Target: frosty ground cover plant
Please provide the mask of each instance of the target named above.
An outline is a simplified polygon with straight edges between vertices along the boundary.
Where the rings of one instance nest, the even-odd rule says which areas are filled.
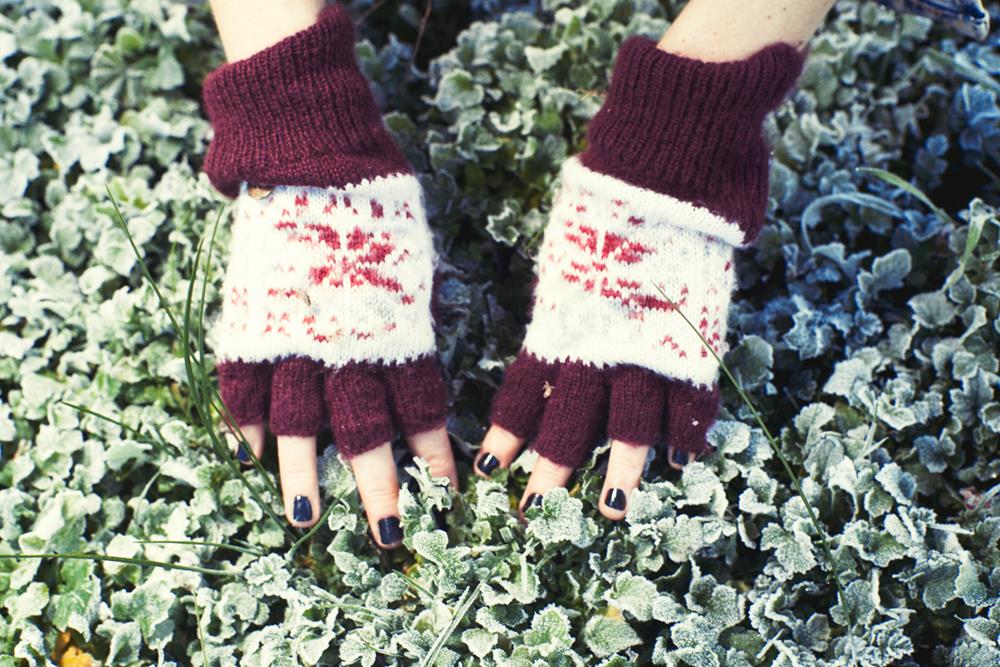
[[[609,525],[595,509],[606,446],[597,448],[569,489],[546,499],[525,528],[509,512],[534,461],[528,453],[494,481],[470,479],[462,494],[449,494],[419,460],[410,463],[400,507],[408,543],[388,558],[370,544],[349,471],[326,441],[320,464],[325,515],[314,532],[288,531],[281,522],[272,453],[242,477],[212,444],[223,428],[211,404],[214,356],[198,340],[218,309],[229,215],[198,171],[208,132],[197,102],[201,78],[222,58],[207,7],[155,0],[138,2],[0,2],[0,147],[0,555],[0,665],[42,665],[81,651],[108,664],[674,664],[985,665],[1000,657],[998,544],[1000,260],[997,35],[980,44],[870,3],[841,0],[814,42],[801,87],[767,124],[775,148],[769,221],[758,247],[739,256],[741,283],[731,316],[732,350],[725,360],[754,409],[727,383],[723,417],[712,434],[719,455],[674,474],[655,458],[621,525]],[[415,32],[397,40],[375,10],[357,54],[427,191],[444,269],[441,347],[455,401],[450,429],[462,451],[481,437],[489,399],[521,339],[535,251],[557,163],[582,147],[584,124],[600,103],[615,47],[628,33],[658,34],[682,5],[605,0],[579,3],[491,4],[489,20],[458,26],[435,1],[427,34],[452,40],[425,69],[411,69]],[[16,559],[12,553],[87,554],[87,558]],[[436,530],[433,510],[449,509],[448,533]],[[800,498],[777,452],[800,481]],[[776,453],[752,411],[775,436]],[[841,572],[842,596],[828,577]]]

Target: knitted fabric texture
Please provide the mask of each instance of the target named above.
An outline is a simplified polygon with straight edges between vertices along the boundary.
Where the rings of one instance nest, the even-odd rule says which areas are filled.
[[[236,202],[229,261],[223,283],[224,302],[221,316],[213,323],[208,339],[217,356],[222,397],[238,424],[269,421],[272,432],[284,435],[314,435],[328,419],[340,449],[348,458],[391,439],[398,428],[407,436],[444,424],[444,387],[436,364],[431,309],[434,251],[423,208],[419,183],[412,175],[399,175],[337,189],[281,185],[259,200],[250,196],[244,183]]]
[[[765,115],[780,104],[800,75],[807,54],[784,42],[775,42],[739,61],[705,62],[660,50],[650,38],[635,36],[624,41],[618,52],[606,101],[588,126],[588,149],[580,156],[584,166],[648,190],[670,195],[706,209],[739,226],[744,234],[738,245],[752,245],[764,221],[768,194],[770,149],[761,131]]]
[[[410,166],[386,130],[368,82],[358,68],[354,53],[354,33],[350,17],[339,4],[328,5],[313,25],[248,58],[223,65],[208,75],[203,83],[203,99],[214,133],[202,168],[222,194],[235,198],[242,181],[261,186],[291,185],[340,186],[385,175],[411,172]]]
[[[754,242],[765,215],[769,165],[761,128],[765,115],[782,101],[800,72],[804,55],[787,43],[771,44],[743,60],[709,64],[660,51],[651,40],[634,36],[619,49],[607,99],[588,127],[589,150],[566,160],[538,257],[534,306],[521,351],[511,367],[493,405],[492,422],[533,442],[535,451],[556,463],[577,468],[600,434],[631,444],[668,444],[681,451],[701,454],[713,449],[706,437],[719,409],[718,358],[725,355],[728,311],[735,284],[734,251]]]

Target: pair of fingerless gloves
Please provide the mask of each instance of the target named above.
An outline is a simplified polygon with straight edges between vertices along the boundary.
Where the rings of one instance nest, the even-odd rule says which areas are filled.
[[[764,221],[768,194],[769,148],[761,130],[765,115],[779,105],[799,77],[805,54],[781,41],[734,62],[708,63],[661,51],[649,38],[634,36],[619,47],[606,100],[589,125],[587,150],[565,161],[537,261],[538,280],[527,335],[493,403],[492,422],[532,442],[535,451],[557,463],[577,468],[601,434],[632,444],[671,444],[677,450],[699,454],[712,450],[705,436],[719,409],[718,361],[726,352],[726,319],[735,280],[733,250],[753,244]],[[236,201],[229,258],[223,285],[223,309],[210,333],[223,402],[239,425],[268,422],[275,435],[315,435],[328,423],[341,454],[348,459],[390,440],[445,425],[447,394],[437,362],[431,308],[435,255],[419,182],[389,133],[354,56],[354,26],[340,5],[326,6],[315,24],[246,59],[221,66],[204,80],[204,102],[214,133],[203,168],[216,188]]]

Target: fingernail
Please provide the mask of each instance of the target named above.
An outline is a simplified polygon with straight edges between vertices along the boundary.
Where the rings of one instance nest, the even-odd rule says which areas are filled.
[[[626,499],[624,491],[619,488],[612,488],[608,490],[605,499],[605,504],[609,507],[616,510],[624,510],[626,503]]]
[[[537,493],[533,493],[526,498],[525,506],[525,510],[529,507],[536,506],[541,507],[543,500],[543,496]]]
[[[237,456],[238,460],[244,463],[250,463],[251,461],[248,452],[244,444],[238,445]]]
[[[298,495],[294,498],[293,509],[293,517],[296,522],[309,522],[312,518],[312,509],[310,499],[302,495]]]
[[[402,539],[402,534],[400,526],[400,519],[397,517],[386,517],[378,521],[379,532],[381,541],[384,545],[396,543]]]
[[[682,466],[687,463],[687,453],[675,448],[671,457],[674,463]]]
[[[477,466],[484,474],[489,475],[499,465],[499,461],[495,456],[490,453],[488,453],[479,459]]]
[[[447,531],[447,511],[435,508],[432,508],[431,512],[436,524],[438,530]]]

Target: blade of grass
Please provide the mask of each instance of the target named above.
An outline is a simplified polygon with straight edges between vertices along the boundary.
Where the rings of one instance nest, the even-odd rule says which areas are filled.
[[[287,522],[277,516],[269,504],[264,502],[263,499],[245,477],[240,467],[229,454],[228,449],[218,439],[211,414],[211,398],[206,399],[203,393],[207,386],[209,391],[215,391],[207,380],[204,366],[199,364],[195,372],[196,361],[190,352],[191,348],[190,328],[191,322],[191,310],[194,286],[196,282],[197,268],[204,241],[203,236],[199,241],[195,256],[192,260],[191,275],[185,299],[182,333],[182,348],[185,352],[185,367],[196,411],[199,415],[203,426],[207,431],[216,454],[221,460],[225,460],[231,469],[245,485],[263,511],[278,524],[293,543],[299,536]],[[275,497],[281,496],[269,473],[262,476],[270,486]]]
[[[948,72],[957,73],[965,77],[971,81],[1000,94],[1000,84],[991,76],[987,73],[977,68],[969,66],[955,58],[937,49],[930,48],[925,51],[924,56],[944,67]]]
[[[223,421],[231,433],[237,438],[238,446],[243,448],[253,465],[267,482],[275,496],[280,496],[278,488],[271,482],[272,478],[254,453],[241,429],[237,424],[235,432],[230,425],[237,423],[213,387],[214,383],[208,382],[209,375],[206,370],[204,354],[204,324],[205,302],[208,278],[211,270],[211,260],[218,228],[224,209],[220,209],[219,215],[216,219],[211,236],[202,288],[197,340],[199,359],[198,367],[208,389],[208,413],[211,417],[212,408],[221,415],[216,403],[224,408],[229,420],[223,417]],[[212,432],[214,433],[214,419],[210,419]],[[228,447],[223,446],[225,453],[218,453],[228,455]],[[198,249],[200,254],[201,241]]]
[[[194,607],[196,618],[196,628],[202,656],[203,663],[203,667],[209,667],[209,663],[206,649],[203,637],[203,633],[201,619],[201,613],[198,606],[197,599],[197,593],[196,591],[192,593],[192,602]]]
[[[799,480],[755,407],[728,367],[701,333],[676,304],[663,290],[660,286],[654,283],[655,287],[700,339],[707,350],[712,354],[743,402],[751,412],[755,420],[765,435],[774,453],[780,461],[793,485],[794,489],[801,499],[812,524],[820,538],[822,547],[831,571],[828,573],[834,582],[843,603],[847,598],[840,581],[840,573],[836,568],[832,552],[830,548],[826,532],[814,514],[812,507],[801,487]],[[853,632],[853,624],[849,629]]]
[[[326,522],[327,518],[336,505],[336,502],[331,502],[321,515],[315,524],[297,540],[294,542],[286,553],[286,560],[291,561],[300,545],[312,537]]]
[[[488,576],[481,580],[470,594],[468,586],[464,591],[451,620],[448,625],[437,637],[434,643],[422,659],[420,663],[421,667],[431,666],[437,658],[444,646],[468,611],[479,597],[483,589],[492,579],[499,562],[491,570]]]
[[[50,558],[106,561],[130,564],[196,572],[207,575],[220,576],[237,576],[241,572],[219,570],[144,559],[109,556],[101,554],[74,553],[64,553],[0,554],[0,559],[9,559],[32,558],[46,559]]]
[[[146,436],[137,429],[126,424],[124,422],[102,414],[88,408],[66,401],[58,398],[57,402],[62,403],[78,411],[112,423],[129,432],[134,434],[137,440],[146,441],[160,452],[165,453],[168,448],[179,454],[180,449],[166,442],[156,427],[154,429],[161,440],[158,442],[151,439],[147,440]]]
[[[113,205],[116,215],[115,221],[126,236],[140,266],[141,270],[176,332],[182,334],[182,349],[189,388],[197,411],[201,418],[203,427],[207,429],[213,447],[222,460],[228,461],[230,468],[247,488],[267,516],[276,522],[292,541],[296,540],[298,536],[287,523],[277,516],[269,504],[264,502],[258,492],[246,479],[239,467],[230,456],[224,454],[226,447],[218,442],[218,437],[214,430],[211,418],[211,400],[207,408],[201,399],[202,379],[194,371],[192,361],[189,332],[190,309],[194,283],[196,279],[197,261],[200,255],[204,237],[200,239],[192,268],[185,306],[185,326],[181,326],[157,285],[130,232],[120,207],[109,186],[106,184],[106,191]],[[273,488],[275,496],[281,496],[269,474],[264,474],[264,479]]]
[[[902,189],[927,205],[944,223],[955,227],[959,227],[958,223],[944,211],[935,205],[922,191],[893,173],[877,168],[860,167],[855,170],[874,175],[886,182]],[[950,274],[941,288],[942,292],[950,288],[965,272],[968,262],[972,255],[973,251],[978,244],[983,230],[984,222],[983,218],[975,218],[969,226],[965,246],[958,265]]]
[[[945,211],[937,206],[920,190],[899,176],[883,169],[870,167],[856,167],[855,171],[863,173],[870,173],[899,188],[923,202],[938,216],[940,220],[946,224],[957,226],[955,220]]]
[[[196,546],[204,546],[231,550],[259,557],[264,554],[260,551],[228,544],[204,541],[178,540],[145,540],[137,539],[136,542],[144,544],[172,544]]]

